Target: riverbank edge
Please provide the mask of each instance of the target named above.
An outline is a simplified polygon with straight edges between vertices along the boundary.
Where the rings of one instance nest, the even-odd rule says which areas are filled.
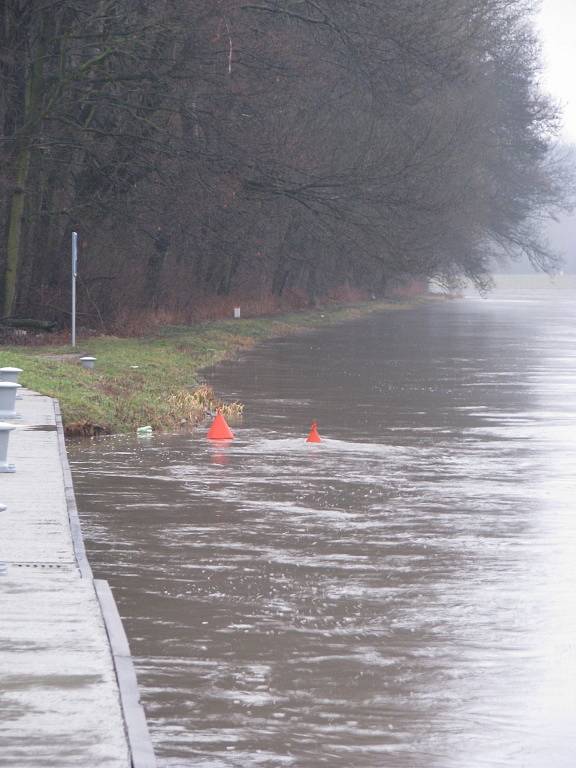
[[[134,432],[140,426],[151,426],[154,431],[166,432],[193,427],[206,418],[206,410],[193,399],[194,392],[202,383],[202,370],[231,358],[265,340],[304,333],[382,312],[414,309],[419,304],[439,300],[439,296],[425,295],[407,299],[391,299],[344,305],[332,305],[286,315],[209,322],[191,326],[167,326],[159,328],[154,335],[139,337],[96,336],[81,341],[75,351],[70,346],[8,346],[0,349],[0,366],[17,366],[23,369],[21,381],[27,387],[59,401],[67,437]],[[87,354],[96,357],[95,370],[86,370],[77,363],[80,357]]]
[[[144,710],[141,703],[136,673],[125,630],[111,588],[106,580],[95,579],[87,556],[82,529],[77,507],[73,483],[65,442],[65,434],[59,402],[52,397],[57,436],[59,456],[61,465],[70,533],[76,562],[82,578],[91,582],[96,596],[106,631],[116,678],[125,730],[129,748],[132,768],[158,768]]]

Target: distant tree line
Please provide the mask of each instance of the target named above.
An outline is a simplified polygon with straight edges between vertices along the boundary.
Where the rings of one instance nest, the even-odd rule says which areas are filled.
[[[553,149],[557,111],[537,88],[539,60],[530,0],[4,0],[0,14],[0,273],[3,317],[27,314],[65,320],[69,297],[69,240],[74,229],[81,237],[80,310],[89,322],[150,310],[184,317],[212,297],[301,295],[312,299],[344,286],[377,293],[404,278],[434,278],[450,286],[464,276],[486,287],[494,258],[526,254],[535,265],[548,268],[554,259],[539,236],[543,221],[564,204],[567,180]]]

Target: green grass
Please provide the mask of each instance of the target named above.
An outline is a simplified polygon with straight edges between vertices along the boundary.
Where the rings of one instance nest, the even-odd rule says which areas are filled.
[[[200,370],[252,346],[259,340],[302,332],[308,329],[326,326],[386,309],[403,309],[413,305],[400,302],[372,302],[339,308],[329,308],[275,317],[219,321],[190,326],[169,326],[161,328],[154,337],[124,338],[101,336],[80,341],[73,357],[61,360],[56,357],[73,354],[70,346],[8,346],[0,348],[0,366],[16,366],[24,369],[20,382],[30,389],[59,399],[68,434],[91,433],[93,425],[98,425],[103,431],[116,433],[134,431],[138,426],[150,425],[156,430],[170,430],[179,426],[183,419],[191,416],[169,400],[169,396],[192,390],[201,384]],[[84,370],[76,360],[82,353],[97,357],[95,371]]]

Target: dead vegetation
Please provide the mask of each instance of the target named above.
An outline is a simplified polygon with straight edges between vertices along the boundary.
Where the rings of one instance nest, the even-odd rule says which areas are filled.
[[[168,397],[169,412],[174,422],[182,425],[186,424],[193,425],[198,423],[208,416],[214,415],[219,411],[228,419],[237,419],[243,415],[244,404],[237,402],[227,403],[218,398],[210,386],[203,385],[192,391],[181,390]]]

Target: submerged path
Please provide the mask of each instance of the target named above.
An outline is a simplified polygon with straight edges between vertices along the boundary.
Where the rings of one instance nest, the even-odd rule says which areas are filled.
[[[9,461],[17,466],[14,474],[0,474],[0,502],[8,506],[0,515],[0,765],[12,768],[84,766],[88,768],[152,768],[156,765],[139,696],[127,641],[107,582],[94,581],[86,558],[77,513],[58,406],[54,400],[24,389],[22,399],[18,401],[18,428],[10,436]]]

